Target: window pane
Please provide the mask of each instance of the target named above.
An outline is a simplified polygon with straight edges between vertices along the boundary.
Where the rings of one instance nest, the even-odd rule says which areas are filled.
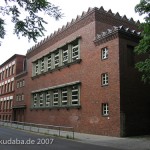
[[[44,94],[42,93],[41,92],[40,97],[39,106],[43,106],[43,104]]]
[[[67,63],[68,61],[68,48],[67,50],[63,50],[63,63]]]
[[[49,55],[47,59],[47,65],[49,71],[51,68],[51,55]]]
[[[108,48],[106,47],[102,49],[101,52],[102,59],[104,59],[108,58]]]
[[[79,46],[77,45],[75,46],[73,46],[72,49],[72,59],[73,61],[79,58]]]
[[[103,116],[109,115],[109,110],[108,103],[103,103],[102,106],[102,115],[105,115]]]
[[[58,106],[58,102],[59,98],[58,95],[59,97],[58,92],[58,90],[55,90],[53,93],[53,104],[54,106]]]
[[[102,82],[102,85],[108,85],[108,73],[104,73],[103,75],[102,73],[102,80],[101,78]]]
[[[72,105],[78,105],[79,103],[79,94],[78,87],[79,86],[76,85],[72,86]]]
[[[45,71],[44,70],[44,57],[41,61],[41,72]]]
[[[33,96],[33,107],[37,107],[37,96],[39,95],[35,94]]]
[[[59,51],[55,53],[55,67],[58,67],[59,65]]]
[[[49,107],[50,105],[50,92],[48,90],[46,93],[46,107]]]
[[[63,88],[62,91],[62,105],[67,105],[68,97],[68,95],[67,88]]]

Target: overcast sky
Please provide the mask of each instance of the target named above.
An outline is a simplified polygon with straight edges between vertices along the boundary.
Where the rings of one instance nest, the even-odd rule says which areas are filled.
[[[129,18],[134,17],[132,18],[136,21],[138,20],[142,21],[143,19],[143,17],[139,16],[134,10],[135,5],[139,3],[141,1],[139,0],[48,0],[52,3],[60,7],[64,16],[61,20],[57,21],[56,22],[54,18],[49,18],[51,19],[47,20],[49,23],[47,27],[47,33],[46,31],[45,36],[49,35],[59,28],[60,28],[64,25],[65,25],[73,19],[75,19],[77,15],[81,15],[83,11],[87,11],[89,7],[96,7],[100,8],[102,5],[106,11],[107,10],[111,9],[113,13],[119,12],[119,13],[121,16],[126,15],[128,19]],[[0,64],[1,64],[11,57],[12,55],[16,54],[20,54],[25,55],[28,49],[35,45],[35,43],[31,41],[29,43],[27,38],[21,37],[19,40],[15,35],[11,34],[13,33],[12,25],[11,27],[11,23],[6,17],[7,23],[7,35],[6,35],[4,40],[2,40],[2,44],[0,47]],[[39,41],[43,39],[44,39],[44,37],[37,40]],[[1,1],[0,4],[2,3]]]

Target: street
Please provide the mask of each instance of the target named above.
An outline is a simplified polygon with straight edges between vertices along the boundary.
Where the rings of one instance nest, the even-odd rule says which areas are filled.
[[[107,147],[96,145],[89,144],[85,143],[82,143],[76,140],[73,140],[61,138],[50,136],[45,135],[41,135],[33,133],[26,132],[19,130],[8,128],[0,126],[0,149],[3,150],[61,150],[86,150],[120,150],[118,149]]]

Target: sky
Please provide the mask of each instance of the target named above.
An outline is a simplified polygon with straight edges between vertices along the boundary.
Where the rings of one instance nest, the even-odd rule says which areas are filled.
[[[63,26],[67,24],[67,22],[71,22],[71,20],[76,18],[78,16],[76,15],[81,15],[83,11],[87,11],[89,7],[96,7],[100,8],[102,6],[107,12],[110,8],[111,9],[113,13],[117,13],[118,11],[121,16],[126,15],[130,20],[131,16],[135,21],[140,20],[141,23],[143,21],[143,17],[137,13],[136,14],[134,9],[136,5],[141,1],[139,0],[48,0],[53,4],[54,4],[59,7],[64,15],[63,16],[59,21],[57,21],[53,18],[47,18],[48,25],[45,26],[47,31],[44,36],[46,37]],[[0,64],[4,63],[5,61],[15,54],[27,55],[26,54],[28,49],[29,49],[36,44],[32,41],[29,42],[27,38],[23,37],[18,38],[17,36],[13,34],[13,27],[9,18],[5,17],[6,23],[6,32],[7,32],[4,40],[0,39],[2,42],[0,48]],[[44,37],[37,39],[39,43]],[[1,0],[0,5],[3,3]]]

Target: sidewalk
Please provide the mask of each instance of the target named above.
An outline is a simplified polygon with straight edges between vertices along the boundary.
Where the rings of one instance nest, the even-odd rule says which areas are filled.
[[[140,137],[124,138],[115,137],[105,136],[95,135],[79,133],[75,133],[75,138],[79,141],[85,143],[87,143],[97,145],[105,146],[109,147],[116,148],[124,150],[150,150],[150,137]]]

